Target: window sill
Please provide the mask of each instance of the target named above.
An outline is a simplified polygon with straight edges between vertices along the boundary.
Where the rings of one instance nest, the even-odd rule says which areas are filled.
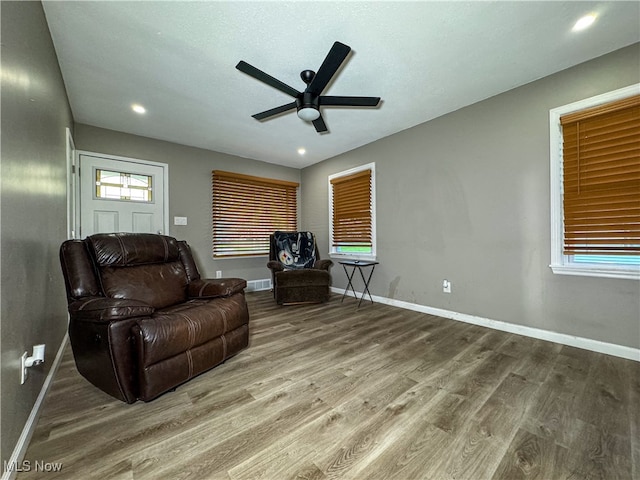
[[[348,254],[344,254],[332,252],[327,253],[331,259],[340,260],[354,260],[373,261],[377,261],[376,255],[366,255]]]
[[[632,268],[626,267],[622,268],[613,266],[591,265],[587,264],[577,265],[568,265],[564,264],[556,265],[552,264],[550,267],[554,274],[581,276],[624,279],[636,280],[640,280],[640,268]]]

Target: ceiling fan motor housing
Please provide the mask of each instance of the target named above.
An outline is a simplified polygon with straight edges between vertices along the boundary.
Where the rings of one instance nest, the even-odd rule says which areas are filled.
[[[310,92],[302,92],[296,99],[296,106],[299,118],[306,120],[305,115],[300,113],[301,110],[308,109],[312,109],[318,112],[318,115],[313,118],[309,121],[313,120],[319,116],[319,96]]]

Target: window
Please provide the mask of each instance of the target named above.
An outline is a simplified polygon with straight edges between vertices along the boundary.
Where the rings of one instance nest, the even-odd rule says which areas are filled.
[[[331,255],[343,255],[354,258],[375,258],[376,253],[375,244],[375,164],[371,163],[363,166],[329,176],[330,245],[331,243]]]
[[[551,152],[551,173],[552,267],[553,273],[565,274],[640,279],[640,84],[612,92],[551,110],[550,114]]]
[[[293,231],[297,230],[297,195],[298,183],[257,177],[215,170],[213,176],[213,257],[222,257],[268,255],[269,251],[269,235],[277,230]]]
[[[99,169],[95,169],[96,181],[96,198],[114,200],[123,200],[148,203],[152,203],[152,177],[147,175],[133,174]]]

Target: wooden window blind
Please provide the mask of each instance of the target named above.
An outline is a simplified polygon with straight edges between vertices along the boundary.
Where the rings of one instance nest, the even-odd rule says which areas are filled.
[[[367,169],[350,175],[331,179],[333,208],[332,215],[333,228],[332,237],[334,247],[349,246],[372,247],[371,169]]]
[[[277,230],[297,231],[297,193],[298,183],[214,170],[212,174],[213,234],[213,257],[264,255],[269,254],[269,235]]]
[[[566,255],[584,254],[603,255],[640,255],[640,94],[620,100],[564,115],[560,119],[563,135],[563,169],[564,251]]]

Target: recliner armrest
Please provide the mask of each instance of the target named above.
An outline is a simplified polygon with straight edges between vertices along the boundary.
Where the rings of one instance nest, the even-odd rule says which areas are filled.
[[[107,323],[112,321],[135,317],[151,316],[155,310],[152,306],[142,301],[131,299],[117,299],[105,297],[91,296],[93,297],[84,297],[69,304],[68,309],[71,316],[74,320],[86,321],[96,323]]]
[[[268,261],[267,266],[270,269],[274,272],[281,271],[285,270],[284,269],[283,265],[278,261],[270,260],[272,261]]]
[[[239,292],[242,292],[247,285],[246,280],[239,278],[224,278],[220,279],[199,279],[188,284],[188,298],[206,298],[227,297]]]
[[[328,259],[322,259],[315,262],[314,267],[316,269],[326,270],[328,271],[329,269],[333,264],[332,260]]]

